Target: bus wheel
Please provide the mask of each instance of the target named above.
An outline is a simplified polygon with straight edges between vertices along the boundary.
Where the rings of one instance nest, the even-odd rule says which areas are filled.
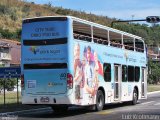
[[[104,96],[102,91],[100,90],[97,91],[96,103],[95,107],[96,109],[94,110],[98,111],[101,111],[103,109],[104,103]]]
[[[136,89],[134,89],[133,94],[133,96],[132,105],[136,105],[138,100],[138,94]]]

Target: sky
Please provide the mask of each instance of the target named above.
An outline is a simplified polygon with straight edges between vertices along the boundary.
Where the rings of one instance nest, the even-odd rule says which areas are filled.
[[[107,17],[119,19],[124,20],[140,19],[144,19],[148,16],[160,16],[160,0],[26,0],[24,1],[33,2],[37,4],[46,4],[50,2],[52,5],[53,6],[67,8],[74,10],[80,11],[84,11],[88,13],[94,13],[92,14],[107,16]]]

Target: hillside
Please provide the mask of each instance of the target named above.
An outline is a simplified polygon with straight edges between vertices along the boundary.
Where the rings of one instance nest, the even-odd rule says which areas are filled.
[[[109,18],[106,16],[99,16],[92,14],[93,13],[88,14],[83,11],[74,11],[70,9],[66,9],[59,7],[55,7],[53,6],[49,3],[45,5],[38,5],[33,2],[31,3],[24,2],[24,0],[0,0],[0,38],[5,38],[17,40],[20,40],[21,31],[21,27],[22,19],[25,18],[39,16],[44,16],[63,15],[69,15],[77,17],[84,19],[101,24],[108,26],[110,26],[110,25],[113,20],[114,19]],[[114,27],[120,30],[122,30],[130,33],[135,34],[144,38],[147,44],[152,45],[159,43],[160,43],[160,27],[159,25],[155,25],[151,27],[149,27],[145,24],[142,25],[138,24],[118,23],[120,24],[114,24]]]

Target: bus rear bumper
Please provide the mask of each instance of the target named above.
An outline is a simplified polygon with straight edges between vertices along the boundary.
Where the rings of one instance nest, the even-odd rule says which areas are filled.
[[[35,104],[33,105],[38,104],[42,104],[43,105],[45,104],[48,105],[46,104],[50,105],[63,104],[70,105],[68,104],[73,104],[73,102],[70,98],[69,96],[23,96],[22,99],[22,104]]]

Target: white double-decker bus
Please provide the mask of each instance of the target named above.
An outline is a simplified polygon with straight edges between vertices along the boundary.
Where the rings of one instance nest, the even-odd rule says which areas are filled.
[[[143,99],[147,97],[147,60],[145,44],[141,37],[136,36],[122,31],[91,22],[81,19],[69,16],[60,17],[54,16],[48,17],[30,18],[23,20],[22,33],[22,56],[21,60],[22,82],[22,104],[49,105],[56,111],[64,109],[67,110],[69,106],[77,105],[80,106],[94,106],[97,111],[102,110],[104,105],[108,103],[114,103],[130,101],[134,104],[136,104],[138,99]]]

